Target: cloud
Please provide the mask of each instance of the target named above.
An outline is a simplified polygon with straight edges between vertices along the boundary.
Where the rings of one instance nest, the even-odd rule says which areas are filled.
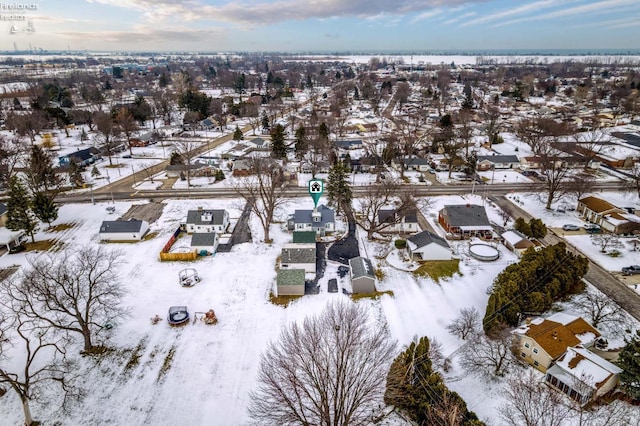
[[[477,12],[473,11],[472,11],[461,15],[448,20],[444,21],[444,24],[452,24],[461,20],[477,15]]]
[[[411,19],[410,23],[415,23],[424,20],[440,15],[443,11],[440,9],[435,9],[429,11],[423,12]]]
[[[534,12],[567,3],[573,3],[580,0],[543,0],[527,4],[511,9],[499,11],[467,22],[460,25],[463,27],[473,25],[481,24],[517,15]]]
[[[495,26],[504,26],[522,22],[540,20],[546,20],[565,17],[569,16],[573,17],[584,14],[596,12],[613,12],[620,8],[631,5],[636,7],[638,4],[638,0],[607,0],[604,1],[577,6],[543,14],[515,19],[494,25]]]
[[[79,41],[89,41],[124,44],[126,45],[142,43],[148,44],[168,43],[193,42],[197,43],[206,42],[218,41],[225,37],[226,32],[219,28],[199,29],[177,28],[164,29],[142,26],[132,30],[122,31],[97,31],[93,32],[71,31],[63,31],[55,32],[55,34],[73,39]]]
[[[246,0],[239,2],[227,0],[219,5],[208,5],[199,0],[172,1],[168,0],[85,0],[90,2],[138,10],[147,20],[154,21],[165,19],[202,20],[220,21],[243,24],[267,24],[290,20],[304,20],[312,18],[352,17],[367,18],[388,14],[397,15],[421,12],[428,13],[440,7],[455,9],[471,2],[482,3],[490,0],[324,0],[258,0],[257,2]]]
[[[338,39],[340,38],[340,34],[336,33],[328,33],[324,35],[327,38],[334,39]]]

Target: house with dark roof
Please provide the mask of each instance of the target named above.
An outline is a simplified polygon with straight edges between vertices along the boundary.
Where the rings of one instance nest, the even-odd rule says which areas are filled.
[[[334,142],[335,146],[340,149],[345,150],[349,150],[358,149],[363,147],[363,141],[359,139],[355,139],[357,140],[338,140]]]
[[[416,158],[406,158],[402,161],[398,159],[394,159],[392,162],[392,166],[399,171],[403,166],[405,170],[421,171],[425,172],[431,169],[430,163],[428,159],[415,157]]]
[[[8,211],[6,203],[4,203],[0,202],[0,227],[5,227],[8,219]]]
[[[395,209],[382,209],[378,211],[377,219],[378,224],[384,226],[379,232],[382,233],[401,233],[412,234],[420,231],[420,227],[418,223],[417,210],[413,209],[403,212],[399,212]]]
[[[593,345],[596,339],[601,336],[600,332],[588,323],[584,319],[560,312],[545,318],[528,319],[524,324],[512,332],[514,339],[514,350],[519,359],[530,364],[540,371],[545,373],[552,363],[566,352],[568,348],[580,346],[588,348]]]
[[[218,233],[225,233],[229,226],[229,213],[223,209],[204,209],[200,207],[196,210],[189,210],[183,226],[187,233],[209,233],[213,232]]]
[[[439,212],[438,217],[438,221],[443,228],[452,238],[465,239],[473,237],[477,237],[485,239],[493,239],[493,229],[488,219],[485,208],[479,205],[465,204],[467,205],[445,205]]]
[[[149,230],[149,223],[142,220],[132,220],[134,219],[125,221],[121,220],[115,221],[103,221],[100,227],[99,234],[101,241],[140,241]]]
[[[103,158],[102,157],[99,150],[94,147],[84,149],[62,156],[58,157],[59,165],[62,168],[70,167],[71,161],[80,167],[84,167],[93,163]]]
[[[611,203],[598,197],[592,196],[587,196],[578,201],[577,211],[585,220],[598,225],[605,231],[617,234],[627,234],[636,231],[640,231],[640,217],[636,212],[635,208],[626,208],[618,207]]]
[[[316,273],[316,243],[300,244],[285,244],[282,249],[280,259],[280,269],[303,269],[307,273]]]
[[[452,252],[450,247],[446,240],[428,231],[423,231],[407,239],[407,250],[411,258],[415,260],[429,261],[436,260],[452,260]]]
[[[202,233],[193,233],[192,235],[190,247],[196,254],[201,256],[212,255],[216,253],[219,242],[219,238],[218,233],[214,232],[206,232]]]
[[[287,225],[289,230],[296,231],[312,231],[321,236],[335,231],[335,215],[334,210],[323,205],[319,205],[317,209],[309,210],[295,210],[294,214],[289,217]]]
[[[354,294],[361,293],[371,293],[376,291],[375,286],[376,278],[373,266],[370,260],[363,257],[359,256],[349,260],[351,284],[352,286],[352,291]]]
[[[282,269],[277,272],[276,285],[276,296],[293,295],[301,296],[305,294],[305,271],[302,269]]]
[[[251,139],[249,142],[254,145],[258,149],[270,149],[271,145],[270,141],[268,141],[262,138],[258,137]]]
[[[611,391],[617,386],[622,369],[584,348],[576,347],[571,347],[546,371],[545,382],[557,390],[562,392],[582,406]]]
[[[484,171],[492,169],[507,169],[518,168],[520,165],[520,161],[516,155],[492,155],[488,156],[477,156],[477,171]]]

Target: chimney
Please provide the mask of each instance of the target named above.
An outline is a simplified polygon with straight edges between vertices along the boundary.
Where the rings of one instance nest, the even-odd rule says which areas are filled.
[[[525,324],[528,325],[530,325],[532,320],[530,319],[532,318],[528,317],[525,320]]]
[[[197,210],[200,212],[203,211],[203,207],[199,206],[198,208],[197,206]]]
[[[471,205],[468,203],[466,205],[467,208],[470,208]]]

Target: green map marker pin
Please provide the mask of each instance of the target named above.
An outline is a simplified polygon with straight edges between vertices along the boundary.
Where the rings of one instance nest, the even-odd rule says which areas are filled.
[[[324,188],[324,184],[322,180],[314,179],[308,182],[308,191],[312,198],[314,202],[314,209],[316,208],[319,200],[323,192]]]

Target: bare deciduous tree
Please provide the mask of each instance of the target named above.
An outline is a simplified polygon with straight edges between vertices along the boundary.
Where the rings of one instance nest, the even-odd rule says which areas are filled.
[[[93,122],[95,123],[97,130],[101,135],[102,148],[103,148],[109,159],[109,165],[112,166],[112,156],[116,148],[119,143],[116,138],[119,133],[119,129],[116,127],[110,114],[98,110],[93,117]]]
[[[562,426],[571,416],[570,409],[564,402],[563,395],[541,382],[534,372],[530,370],[527,374],[515,375],[508,380],[504,393],[506,401],[499,409],[500,418],[509,425],[520,426]]]
[[[509,333],[503,332],[490,338],[480,333],[475,335],[462,349],[460,363],[467,373],[480,375],[501,377],[507,372],[514,362],[511,350],[511,339]]]
[[[503,219],[503,226],[507,226],[507,225],[509,221],[512,217],[512,213],[511,209],[505,206],[501,208],[498,212],[499,216]]]
[[[383,327],[370,327],[369,314],[360,304],[344,303],[330,303],[320,315],[306,318],[302,324],[293,324],[284,330],[278,342],[271,343],[261,358],[258,376],[259,386],[251,395],[250,415],[260,424],[279,425],[334,425],[338,426],[370,424],[380,413],[388,368],[396,348],[396,343],[390,340],[388,333]]]
[[[576,150],[582,154],[585,162],[584,166],[585,170],[589,168],[591,162],[597,158],[606,147],[607,134],[602,130],[598,128],[591,129],[583,133],[574,135],[574,138],[577,145]]]
[[[480,330],[480,313],[473,307],[469,308],[463,308],[459,310],[459,315],[450,323],[446,327],[451,334],[455,335],[464,340],[468,337],[473,337]]]
[[[25,158],[28,151],[26,147],[18,137],[14,137],[10,138],[0,134],[0,188],[8,186],[11,178],[14,174],[17,167],[23,160]]]
[[[620,312],[621,308],[607,296],[599,292],[588,290],[578,297],[575,302],[575,306],[584,314],[592,325],[596,327],[601,324],[613,323],[618,324],[624,319]]]
[[[125,136],[127,140],[127,145],[129,149],[130,154],[133,155],[131,143],[131,137],[134,132],[138,130],[138,126],[133,116],[130,111],[126,108],[122,107],[118,111],[115,118],[115,123],[119,128]]]
[[[25,425],[30,426],[38,423],[33,419],[30,402],[38,398],[39,390],[48,383],[53,382],[60,384],[65,394],[65,399],[72,390],[69,384],[72,378],[71,371],[71,364],[65,359],[64,340],[61,336],[53,336],[51,329],[38,327],[35,323],[19,312],[13,312],[11,304],[4,300],[3,307],[5,312],[0,314],[0,385],[6,385],[16,392],[22,404]],[[19,359],[19,368],[12,370],[6,362],[9,358],[9,348],[13,349],[11,353],[15,359]]]
[[[82,335],[84,352],[94,348],[94,336],[107,324],[127,314],[120,304],[124,291],[119,281],[118,271],[123,259],[122,253],[116,250],[86,246],[54,254],[48,253],[35,258],[28,258],[29,267],[24,271],[22,279],[16,282],[2,282],[3,295],[9,304],[29,319],[40,322],[65,334],[77,333]]]
[[[621,243],[620,242],[618,235],[608,232],[603,231],[599,233],[591,235],[591,240],[593,244],[600,247],[600,253],[606,253],[607,248],[615,247],[619,247]]]
[[[191,188],[190,181],[191,164],[193,160],[198,154],[197,148],[203,144],[199,141],[188,138],[183,138],[174,142],[174,146],[183,161],[182,166],[182,172],[185,174],[188,188]]]
[[[249,176],[237,179],[234,188],[237,194],[244,198],[251,207],[252,211],[259,219],[264,231],[264,242],[271,242],[269,229],[274,219],[274,216],[279,207],[283,206],[286,202],[284,195],[284,171],[280,165],[273,160],[265,158],[254,157],[247,160],[252,174]]]

